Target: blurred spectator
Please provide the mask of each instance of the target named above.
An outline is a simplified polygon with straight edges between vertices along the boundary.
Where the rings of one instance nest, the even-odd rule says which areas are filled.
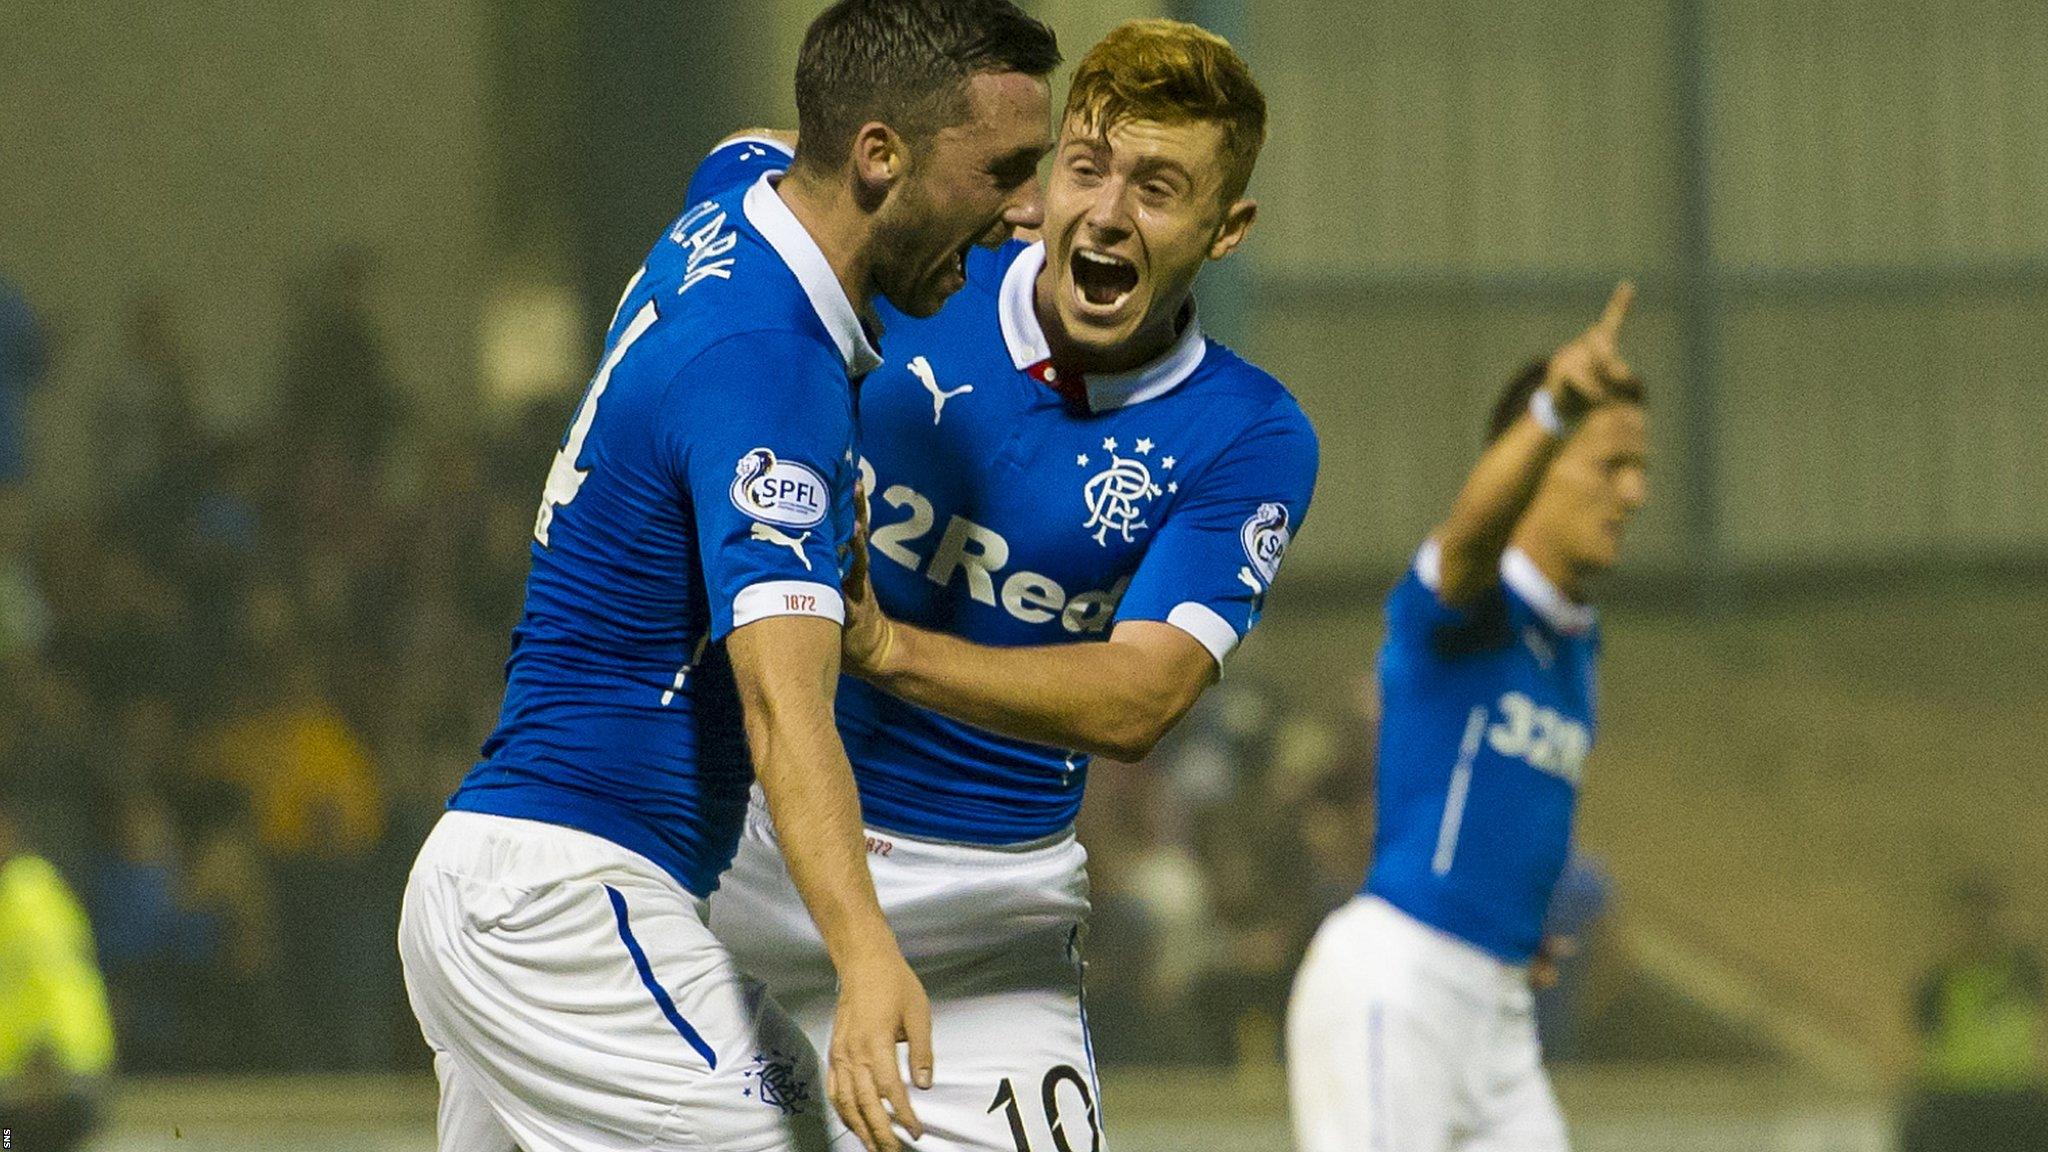
[[[251,799],[256,837],[276,882],[285,1051],[303,1070],[377,1067],[388,1055],[384,1023],[396,983],[378,979],[392,962],[394,926],[384,923],[394,904],[376,882],[376,860],[387,817],[383,787],[363,736],[348,723],[333,700],[319,656],[283,622],[268,654],[259,659],[241,712],[215,736],[208,754],[219,778],[240,787]]]
[[[21,840],[10,801],[0,797],[0,1115],[6,1118],[16,1148],[60,1151],[78,1147],[96,1123],[98,1082],[112,1069],[114,1038],[104,985],[95,964],[91,930],[81,906],[54,866],[29,850]]]
[[[12,798],[14,818],[38,832],[38,849],[69,876],[88,876],[95,845],[86,783],[107,755],[94,725],[94,704],[75,682],[35,653],[21,653],[0,662],[0,776]]]
[[[1188,883],[1159,884],[1139,871],[1152,847],[1153,812],[1148,769],[1098,758],[1091,766],[1087,797],[1078,827],[1087,849],[1091,909],[1086,940],[1085,1008],[1097,1057],[1105,1064],[1157,1063],[1165,1059],[1162,1010],[1154,995],[1164,928],[1191,902]],[[1185,871],[1176,870],[1182,882],[1188,879]]]
[[[1545,1059],[1569,1061],[1585,1057],[1587,1025],[1598,1008],[1595,969],[1611,952],[1610,910],[1613,900],[1613,883],[1603,863],[1596,857],[1574,850],[1553,892],[1544,927],[1545,949],[1555,982],[1537,990],[1535,999],[1539,1040]]]
[[[24,557],[0,549],[0,662],[17,654],[42,651],[50,641],[54,623],[53,615],[30,566]]]
[[[193,913],[206,919],[217,945],[211,963],[199,971],[191,991],[193,1011],[209,1024],[194,1036],[193,1065],[216,1071],[251,1071],[274,1065],[281,1059],[272,1025],[283,1012],[277,998],[277,912],[275,898],[243,797],[233,789],[215,789],[203,797],[192,833],[185,898]]]
[[[0,662],[23,649],[40,649],[47,641],[51,625],[50,615],[27,560],[28,506],[23,490],[28,474],[26,419],[28,394],[40,386],[48,369],[48,345],[42,326],[21,293],[6,278],[0,276]]]
[[[2044,1091],[2043,1039],[2048,1035],[2048,996],[2039,954],[2019,940],[2011,925],[2006,892],[1989,877],[1968,877],[1957,882],[1951,894],[1951,950],[1924,978],[1914,1004],[1914,1021],[1923,1045],[1920,1072],[1902,1120],[1901,1152],[2031,1152],[2040,1149],[2048,1129],[2048,1091]]]
[[[21,484],[29,474],[26,456],[26,403],[28,394],[40,386],[47,374],[49,358],[48,344],[44,329],[23,295],[10,281],[0,276],[0,494]]]
[[[213,958],[214,942],[211,923],[183,908],[180,849],[170,809],[159,795],[145,787],[117,794],[112,801],[111,853],[97,870],[92,903],[107,987],[131,1071],[164,1072],[182,1066],[197,1023],[188,1016],[189,987]]]
[[[1301,882],[1298,865],[1302,852],[1294,834],[1271,808],[1232,805],[1211,809],[1202,820],[1197,850],[1209,883],[1221,947],[1189,991],[1187,1050],[1196,1061],[1262,1065],[1278,1064],[1281,1033],[1292,977],[1315,921],[1307,912],[1308,891]]]
[[[209,471],[215,463],[193,391],[187,359],[175,335],[168,299],[148,292],[133,300],[123,321],[120,362],[103,392],[95,473],[104,498],[128,532],[157,535],[183,523],[207,482]]]
[[[301,285],[289,321],[276,445],[290,469],[315,449],[334,448],[353,480],[374,482],[403,416],[399,389],[389,369],[368,304],[374,261],[366,249],[346,246],[327,257]]]

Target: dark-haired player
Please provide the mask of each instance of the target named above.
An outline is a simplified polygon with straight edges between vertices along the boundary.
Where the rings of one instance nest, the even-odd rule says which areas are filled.
[[[1641,392],[1615,344],[1633,289],[1621,286],[1598,323],[1510,385],[1495,411],[1486,446],[1456,501],[1389,599],[1379,674],[1382,703],[1377,766],[1377,833],[1371,870],[1360,896],[1324,921],[1296,978],[1288,1019],[1288,1067],[1297,1146],[1305,1152],[1564,1152],[1566,1130],[1539,1057],[1528,966],[1539,954],[1543,916],[1568,853],[1580,778],[1592,742],[1599,632],[1587,599],[1597,579],[1617,561],[1624,527],[1644,502],[1647,446]]]
[[[898,1148],[891,1122],[921,1132],[899,1072],[897,1041],[908,1040],[913,1080],[930,1079],[929,1005],[879,908],[865,864],[856,794],[831,713],[841,651],[840,549],[850,536],[855,469],[852,380],[878,363],[865,319],[878,296],[910,315],[931,315],[963,282],[964,253],[992,230],[1040,222],[1035,165],[1050,145],[1047,75],[1059,59],[1052,33],[1004,0],[841,0],[812,23],[796,69],[803,146],[789,175],[733,187],[686,210],[655,245],[619,302],[600,366],[549,469],[536,526],[525,612],[514,634],[501,720],[419,856],[406,891],[400,939],[409,993],[441,1075],[440,1147],[447,1152],[580,1152],[617,1148],[747,1152],[826,1147],[832,1104],[870,1148]],[[842,986],[826,1085],[811,1046],[708,932],[705,902],[733,856],[756,778]]]

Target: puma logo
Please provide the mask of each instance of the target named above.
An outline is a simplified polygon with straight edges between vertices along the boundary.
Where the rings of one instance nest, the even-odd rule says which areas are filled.
[[[750,537],[752,540],[789,548],[808,571],[812,570],[812,565],[802,546],[811,533],[807,531],[793,538],[772,526],[756,522],[751,527]]]
[[[949,391],[940,389],[932,369],[925,357],[919,356],[911,360],[906,366],[932,396],[933,400],[935,426],[940,423],[944,406],[947,400],[959,395],[973,391],[972,384],[963,385]]]

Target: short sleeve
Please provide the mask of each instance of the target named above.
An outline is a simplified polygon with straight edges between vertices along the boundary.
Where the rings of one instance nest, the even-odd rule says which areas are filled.
[[[791,332],[765,332],[729,338],[693,358],[680,373],[659,418],[669,422],[661,437],[683,476],[693,514],[714,642],[753,620],[782,615],[812,615],[843,622],[839,559],[852,530],[853,423],[850,386],[835,353],[811,338]]]
[[[1221,663],[1256,624],[1286,550],[1308,512],[1320,459],[1316,433],[1301,410],[1290,401],[1280,405],[1238,439],[1192,484],[1157,532],[1120,604],[1117,620],[1160,620],[1187,631]]]
[[[1472,604],[1455,607],[1445,605],[1439,598],[1441,549],[1434,537],[1422,545],[1411,568],[1389,597],[1387,613],[1389,643],[1425,646],[1436,656],[1452,657],[1496,647],[1509,632],[1510,608],[1504,584],[1497,582]]]
[[[767,137],[743,136],[723,142],[705,157],[693,173],[687,191],[687,203],[695,204],[715,197],[741,184],[750,184],[766,172],[787,170],[793,155],[786,145]]]

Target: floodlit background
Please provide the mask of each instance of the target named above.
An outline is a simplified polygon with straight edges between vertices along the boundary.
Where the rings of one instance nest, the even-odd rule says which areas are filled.
[[[1927,978],[1976,927],[2001,948],[2037,949],[2048,909],[2048,452],[2048,7],[2035,0],[1452,0],[1446,3],[1041,0],[1071,60],[1128,16],[1196,18],[1239,44],[1272,102],[1258,225],[1244,255],[1204,273],[1204,325],[1286,379],[1320,429],[1324,466],[1314,508],[1262,627],[1200,710],[1145,766],[1099,765],[1083,825],[1098,892],[1090,984],[1110,1134],[1121,1149],[1285,1148],[1277,1035],[1289,974],[1318,918],[1357,887],[1370,837],[1371,683],[1380,598],[1456,490],[1497,385],[1587,323],[1620,275],[1643,289],[1623,346],[1653,388],[1653,497],[1608,594],[1601,743],[1588,773],[1569,908],[1586,946],[1543,1022],[1581,1148],[1878,1152],[1922,1073],[1919,1009],[1947,986]],[[0,348],[39,330],[46,375],[0,366],[0,438],[18,428],[26,476],[0,495],[0,782],[11,814],[86,903],[117,1015],[120,1057],[101,1149],[430,1148],[433,1085],[390,944],[407,863],[492,722],[537,493],[614,301],[712,141],[747,125],[791,126],[793,53],[818,0],[410,0],[401,4],[24,2],[0,22]]]

